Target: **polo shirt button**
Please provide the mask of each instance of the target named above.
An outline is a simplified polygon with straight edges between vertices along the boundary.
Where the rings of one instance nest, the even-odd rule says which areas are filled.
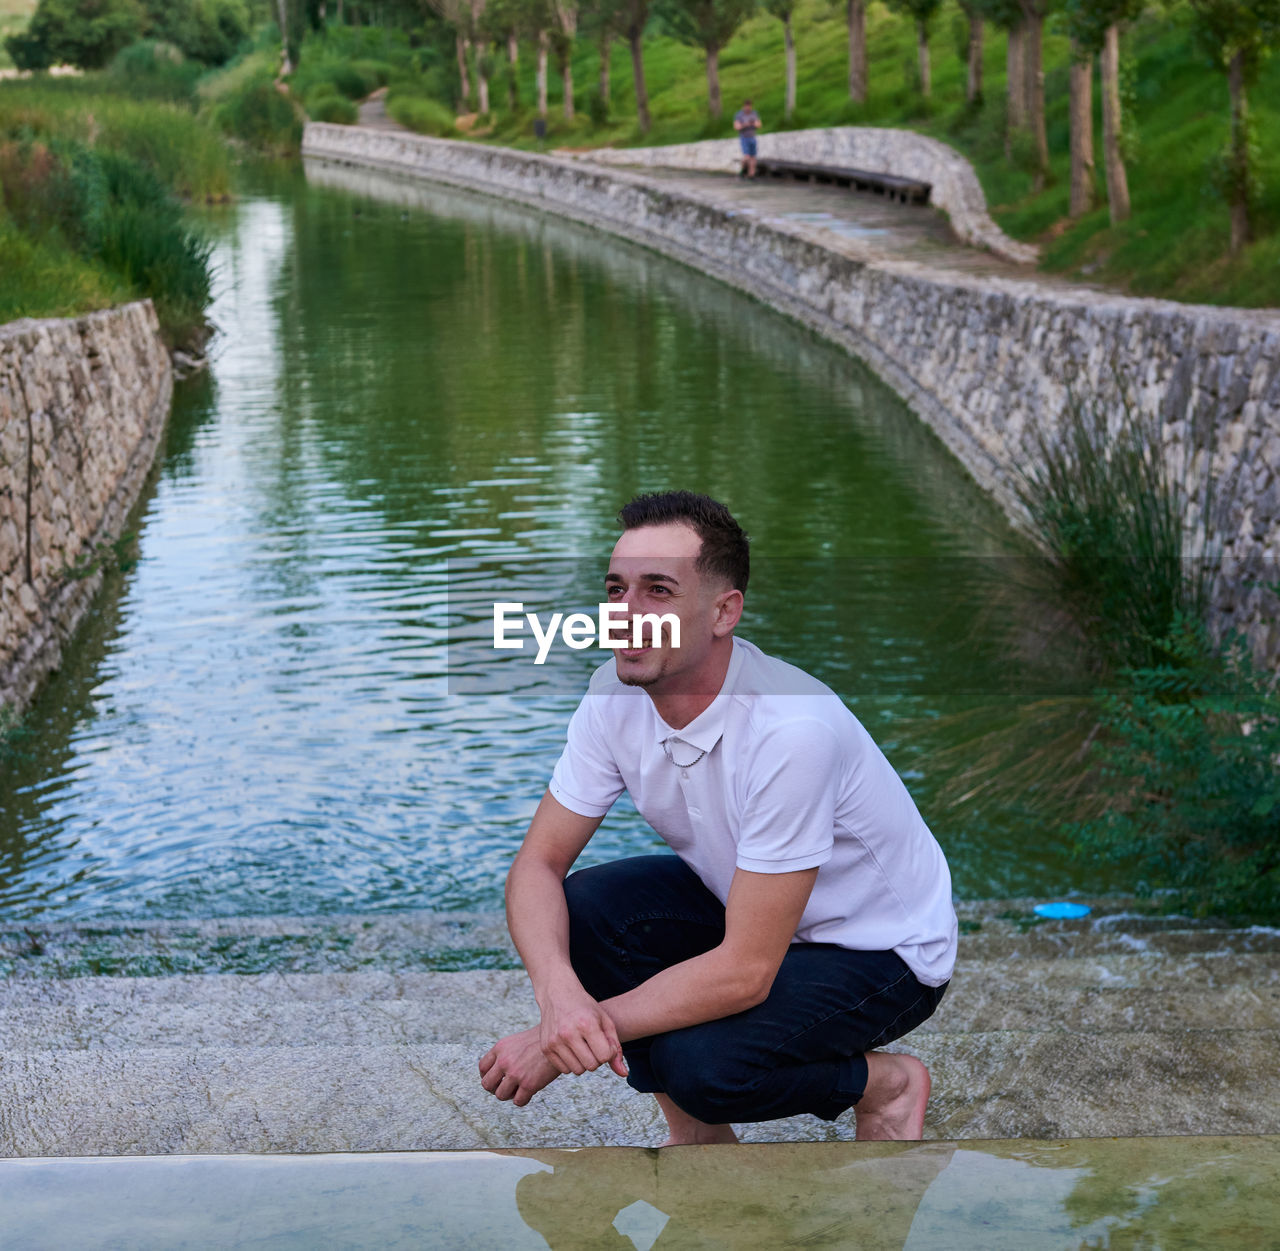
[[[689,774],[687,770],[683,770],[682,773],[682,779],[686,781],[689,777]]]

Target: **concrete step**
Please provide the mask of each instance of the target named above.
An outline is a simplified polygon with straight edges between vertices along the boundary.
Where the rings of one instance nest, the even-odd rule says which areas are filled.
[[[474,1047],[437,1044],[421,1046],[224,1047],[7,1052],[0,1061],[0,1152],[1,1156],[463,1149],[487,1146],[654,1145],[661,1139],[655,1105],[606,1071],[558,1080],[523,1110],[498,1102],[480,1088]],[[956,1139],[1000,1137],[1068,1138],[1163,1133],[1280,1133],[1280,1030],[1219,1033],[1188,1031],[1098,1035],[1006,1032],[914,1036],[911,1047],[930,1066],[935,1084],[925,1136]],[[806,1116],[747,1128],[744,1136],[753,1141],[849,1139],[855,1131],[851,1115],[829,1125]]]
[[[167,976],[222,973],[425,972],[520,966],[500,915],[493,913],[399,913],[390,915],[295,918],[230,918],[213,920],[0,926],[0,975],[9,981],[94,976]],[[1280,954],[1280,928],[1225,929],[1139,914],[1114,901],[1098,902],[1094,915],[1082,921],[1039,921],[1026,899],[960,904],[962,960],[1024,960],[1136,955]]]
[[[536,1006],[523,971],[494,971],[449,973],[402,973],[211,975],[162,978],[90,978],[12,982],[0,988],[0,1051],[180,1046],[378,1045],[456,1043],[473,1046],[537,1022]],[[1214,1030],[1222,1032],[1280,1028],[1280,955],[1194,957],[1114,956],[1077,960],[963,961],[938,1012],[918,1032],[951,1034],[1011,1030],[1096,1033],[1153,1030]]]

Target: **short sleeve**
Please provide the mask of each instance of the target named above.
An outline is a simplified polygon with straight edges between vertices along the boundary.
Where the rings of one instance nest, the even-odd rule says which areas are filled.
[[[837,737],[831,727],[816,718],[796,720],[773,727],[760,738],[751,757],[737,851],[737,867],[754,872],[783,873],[819,866],[831,858],[834,845],[835,807],[842,758]]]
[[[605,815],[626,787],[607,740],[600,716],[600,706],[607,701],[588,693],[569,721],[566,745],[554,769],[549,788],[551,795],[563,806],[580,815],[592,817]]]

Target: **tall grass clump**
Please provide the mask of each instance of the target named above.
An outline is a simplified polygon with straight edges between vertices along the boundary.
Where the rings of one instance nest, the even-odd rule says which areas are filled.
[[[0,143],[0,185],[6,222],[26,237],[29,246],[10,244],[33,288],[19,298],[35,310],[41,296],[57,298],[54,280],[74,272],[67,264],[50,266],[53,256],[79,257],[89,268],[79,280],[93,305],[105,282],[89,275],[109,275],[120,294],[153,298],[165,337],[172,343],[186,344],[200,341],[210,292],[209,245],[185,225],[181,207],[152,168],[127,154],[71,139],[56,139],[47,143],[27,138]],[[85,310],[43,307],[38,315]],[[16,276],[6,269],[6,286],[18,287]]]
[[[159,99],[133,100],[110,93],[100,80],[63,79],[0,83],[0,139],[38,138],[46,141],[69,140],[115,150],[150,167],[167,187],[183,199],[218,200],[230,195],[231,157],[223,141],[186,107]]]
[[[1094,672],[1106,676],[1121,667],[1149,663],[1179,617],[1202,619],[1206,605],[1208,564],[1203,560],[1188,560],[1183,553],[1189,502],[1185,485],[1172,477],[1157,422],[1141,420],[1124,400],[1111,420],[1100,407],[1072,401],[1058,429],[1039,425],[1030,433],[1034,467],[1022,474],[1016,488],[1042,557],[1040,568],[1052,602],[1059,606],[1088,650]]]

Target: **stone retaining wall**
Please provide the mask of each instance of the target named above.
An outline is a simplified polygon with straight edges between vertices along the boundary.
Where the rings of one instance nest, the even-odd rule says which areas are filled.
[[[172,367],[149,299],[75,319],[14,322],[0,328],[0,704],[22,709],[43,677],[59,664],[62,647],[87,610],[102,578],[100,567],[79,578],[68,572],[91,563],[97,549],[115,539],[150,470],[169,409],[173,384]]]
[[[916,133],[892,128],[841,127],[760,135],[758,141],[760,157],[847,167],[916,179],[932,184],[931,203],[948,215],[953,232],[962,241],[1018,264],[1035,264],[1039,251],[1032,245],[1009,239],[989,217],[985,196],[972,165],[954,149],[939,141]],[[735,172],[741,164],[739,145],[733,138],[637,149],[598,149],[575,155],[574,159],[613,166],[656,167]]]
[[[1014,485],[1019,471],[1034,462],[1035,434],[1065,411],[1072,396],[1122,421],[1125,402],[1160,424],[1166,458],[1187,483],[1189,534],[1223,557],[1228,574],[1215,586],[1215,622],[1247,629],[1259,654],[1280,655],[1280,631],[1274,599],[1259,581],[1275,580],[1280,549],[1280,314],[1128,298],[1036,279],[995,278],[932,270],[911,261],[888,259],[865,246],[802,222],[766,220],[630,172],[470,143],[312,123],[304,136],[304,155],[394,171],[495,194],[600,227],[675,257],[759,297],[860,356],[901,395],[1016,522],[1021,514]],[[1200,508],[1212,483],[1211,508]]]

